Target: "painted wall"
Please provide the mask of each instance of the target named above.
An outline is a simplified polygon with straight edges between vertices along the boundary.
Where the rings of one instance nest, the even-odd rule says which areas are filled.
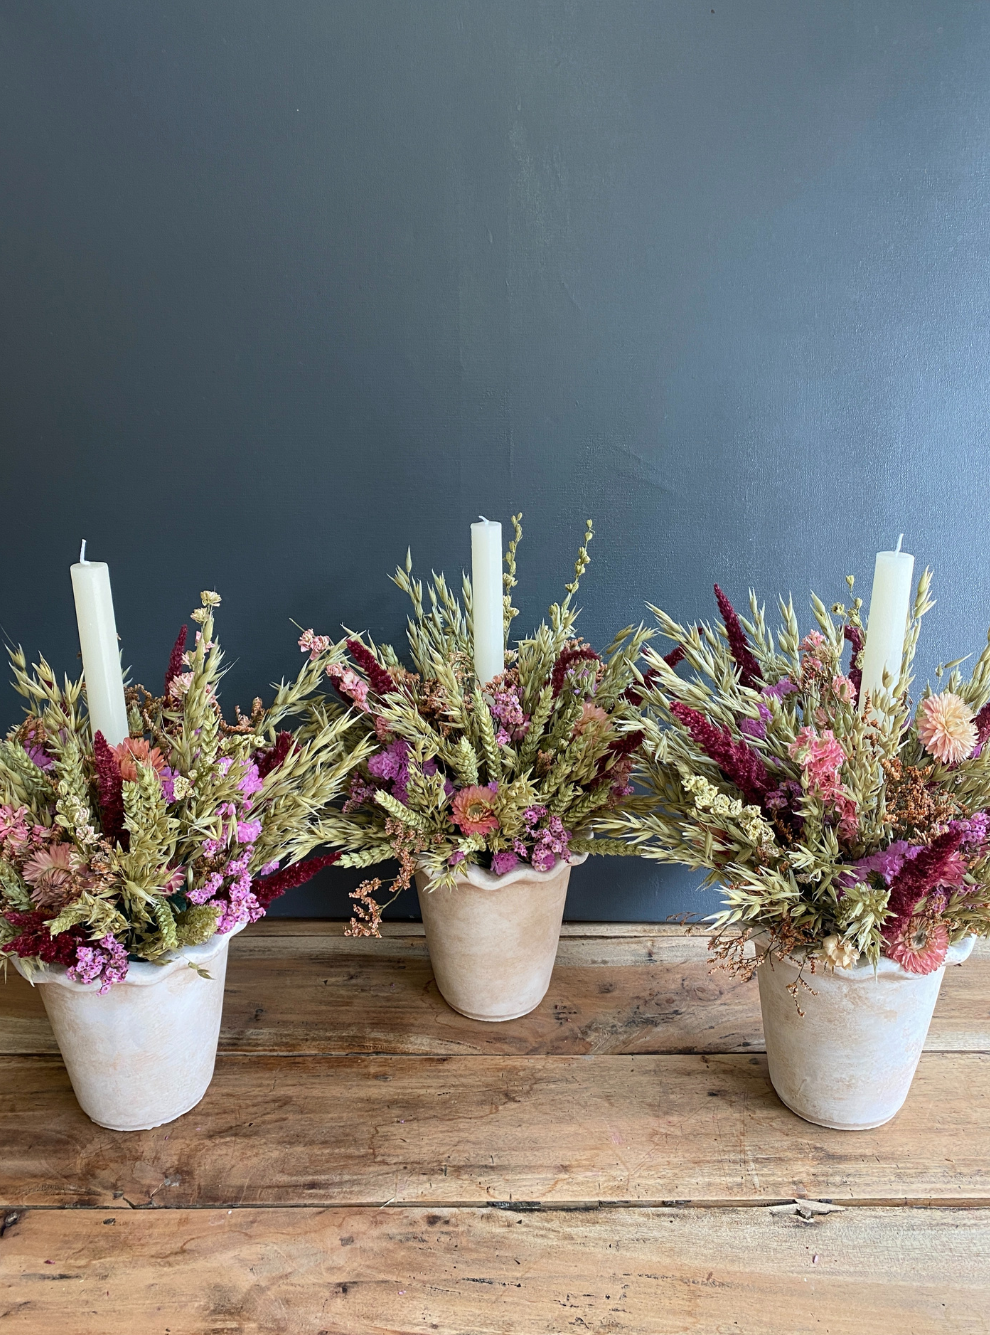
[[[0,9],[0,380],[3,524],[0,623],[10,637],[72,670],[77,649],[67,568],[85,535],[93,558],[111,562],[120,631],[136,678],[157,686],[176,630],[205,586],[224,594],[220,626],[232,665],[225,696],[230,706],[297,666],[295,621],[331,633],[342,623],[385,639],[401,634],[404,602],[386,577],[410,544],[419,567],[456,573],[469,558],[469,520],[525,512],[521,620],[531,624],[567,578],[586,515],[596,518],[595,562],[583,586],[584,632],[598,644],[656,600],[682,619],[711,614],[715,579],[740,603],[749,587],[842,597],[847,570],[868,584],[874,551],[897,538],[936,569],[939,606],[930,618],[923,666],[980,646],[989,614],[987,429],[990,7],[977,0],[392,0],[9,0]],[[570,917],[652,919],[709,905],[687,876],[630,860],[589,865],[573,878]],[[287,912],[346,913],[347,875],[330,873],[283,904]],[[13,693],[4,695],[5,722],[18,716]]]

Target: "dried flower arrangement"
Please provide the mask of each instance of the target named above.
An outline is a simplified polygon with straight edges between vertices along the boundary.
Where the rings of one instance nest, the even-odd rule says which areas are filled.
[[[945,689],[937,694],[927,687],[916,711],[908,695],[921,618],[930,607],[928,570],[919,581],[898,681],[889,680],[860,705],[861,600],[827,609],[817,597],[811,600],[817,628],[801,638],[792,602],[779,601],[783,623],[774,639],[753,593],[750,620],[741,619],[716,585],[722,624],[688,629],[653,607],[661,632],[680,646],[664,661],[648,647],[644,655],[650,667],[643,682],[646,794],[603,817],[601,827],[651,858],[708,870],[707,884],[721,884],[725,907],[714,919],[717,952],[742,967],[742,942],[754,931],[768,934],[775,953],[807,959],[812,967],[850,967],[863,956],[875,964],[883,954],[913,973],[928,973],[943,964],[949,944],[969,934],[990,934],[990,643],[965,681],[954,662]],[[682,658],[694,672],[688,680],[673,670]],[[840,662],[847,644],[851,655],[848,671]]]
[[[406,670],[393,647],[369,645],[356,636],[347,641],[350,664],[329,663],[326,670],[342,700],[359,710],[358,726],[376,749],[352,776],[346,802],[325,816],[321,830],[328,845],[345,849],[339,865],[364,868],[393,857],[400,863],[388,903],[410,882],[417,865],[428,873],[434,886],[453,886],[459,864],[476,863],[500,876],[523,862],[542,872],[578,853],[631,853],[626,843],[595,838],[595,821],[603,810],[620,811],[632,792],[630,778],[641,735],[628,727],[638,715],[628,692],[638,678],[634,665],[651,630],[624,628],[601,656],[575,634],[574,598],[589,561],[587,547],[593,535],[590,521],[564,601],[550,607],[547,621],[505,654],[505,672],[488,682],[478,681],[474,669],[471,583],[465,576],[460,600],[440,574],[426,590],[412,575],[411,556],[392,578],[413,602],[407,632],[414,670]],[[383,906],[374,898],[382,882],[374,877],[351,895],[357,902],[351,934],[377,935]],[[513,516],[514,536],[505,553],[503,624],[506,643],[517,610],[511,605],[522,516]],[[319,664],[330,643],[309,630],[299,645]],[[328,718],[336,702],[315,716]]]
[[[342,789],[352,768],[363,760],[371,744],[359,736],[351,750],[343,742],[351,723],[344,713],[297,734],[279,727],[287,718],[302,712],[321,679],[322,668],[307,662],[294,682],[280,686],[271,707],[255,699],[249,718],[237,710],[236,724],[225,723],[216,695],[223,657],[213,629],[218,595],[206,591],[192,617],[199,624],[193,649],[187,651],[185,625],[173,648],[160,698],[137,686],[126,691],[130,734],[120,745],[110,746],[99,731],[92,737],[80,680],[60,683],[44,658],[31,672],[21,649],[11,650],[15,688],[28,702],[26,717],[0,744],[0,956],[64,966],[73,981],[100,983],[100,992],[126,977],[129,959],[158,961],[181,946],[197,944],[262,916],[274,898],[337,859],[336,853],[299,861],[320,844],[318,812]]]

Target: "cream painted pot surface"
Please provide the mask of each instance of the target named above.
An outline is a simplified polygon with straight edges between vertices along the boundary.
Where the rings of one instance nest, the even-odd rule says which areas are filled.
[[[454,888],[429,890],[429,877],[421,871],[416,874],[418,895],[431,962],[441,995],[454,1009],[470,1018],[498,1022],[518,1018],[532,1011],[546,995],[554,965],[571,867],[586,861],[587,853],[542,873],[524,864],[499,877],[470,863],[459,872]]]
[[[910,974],[894,961],[882,957],[876,970],[869,963],[803,975],[812,991],[798,983],[797,997],[803,1016],[787,988],[798,978],[799,964],[770,955],[757,969],[770,1079],[781,1101],[804,1120],[837,1130],[867,1130],[887,1123],[904,1104],[919,1061],[946,966],[926,975]],[[945,965],[961,964],[972,952],[973,938],[968,938],[950,948]],[[765,956],[765,947],[758,938],[757,949]]]
[[[21,975],[38,985],[77,1100],[85,1113],[99,1125],[118,1131],[146,1130],[171,1121],[192,1109],[203,1097],[213,1076],[220,1027],[229,940],[243,924],[224,935],[216,935],[203,945],[186,947],[163,965],[132,961],[126,979],[100,996],[97,983],[81,984],[68,980],[64,967],[45,965],[29,973],[18,959],[13,960]],[[206,970],[211,977],[203,978],[189,963]]]

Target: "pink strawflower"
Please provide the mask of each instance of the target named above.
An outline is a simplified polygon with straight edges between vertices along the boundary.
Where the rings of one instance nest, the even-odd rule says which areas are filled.
[[[179,674],[170,680],[168,691],[169,697],[179,703],[188,692],[192,684],[194,674],[190,671]]]
[[[978,735],[972,711],[958,695],[952,692],[945,692],[940,695],[930,696],[922,701],[918,713],[917,730],[919,739],[928,752],[944,764],[955,764],[969,756],[977,745]]]
[[[928,974],[941,967],[945,960],[949,943],[949,929],[941,922],[934,924],[917,915],[898,920],[889,934],[885,933],[887,956],[897,962],[908,972],[918,974]]]
[[[166,767],[166,762],[158,747],[152,747],[145,738],[129,737],[117,746],[111,748],[116,758],[122,779],[132,781],[137,780],[137,765],[151,766],[160,774]]]
[[[499,819],[495,813],[490,789],[474,785],[461,789],[453,799],[453,819],[465,835],[486,835],[493,832],[499,828]]]

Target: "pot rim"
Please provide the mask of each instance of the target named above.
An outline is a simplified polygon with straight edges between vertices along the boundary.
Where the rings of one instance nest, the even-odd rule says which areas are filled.
[[[184,947],[163,957],[164,963],[156,964],[146,961],[129,962],[127,977],[113,986],[112,991],[129,986],[152,986],[162,981],[176,970],[190,965],[201,966],[215,957],[230,939],[249,924],[240,921],[226,933],[216,933],[207,941],[198,945]],[[66,966],[41,962],[28,970],[17,956],[11,956],[12,962],[19,973],[32,985],[54,983],[71,991],[87,993],[99,992],[100,980],[84,983],[68,979]]]
[[[590,855],[585,852],[557,862],[554,867],[546,871],[541,871],[524,862],[507,872],[498,876],[476,864],[465,862],[460,864],[455,871],[457,880],[466,882],[479,889],[493,891],[506,888],[523,880],[545,883],[558,877],[563,870],[582,865]],[[418,864],[417,869],[422,875],[428,875],[427,870]]]
[[[882,955],[876,967],[863,958],[850,968],[838,966],[828,968],[828,974],[855,982],[885,974],[899,975],[916,980],[929,976],[908,971],[899,962]],[[969,935],[950,945],[940,969],[965,962],[971,954],[977,939],[976,935]],[[769,940],[769,933],[757,933],[751,938],[759,955],[771,955],[771,969],[775,960],[780,963],[790,963],[796,965],[802,962],[802,952],[790,957],[783,957],[769,950],[764,944]]]

